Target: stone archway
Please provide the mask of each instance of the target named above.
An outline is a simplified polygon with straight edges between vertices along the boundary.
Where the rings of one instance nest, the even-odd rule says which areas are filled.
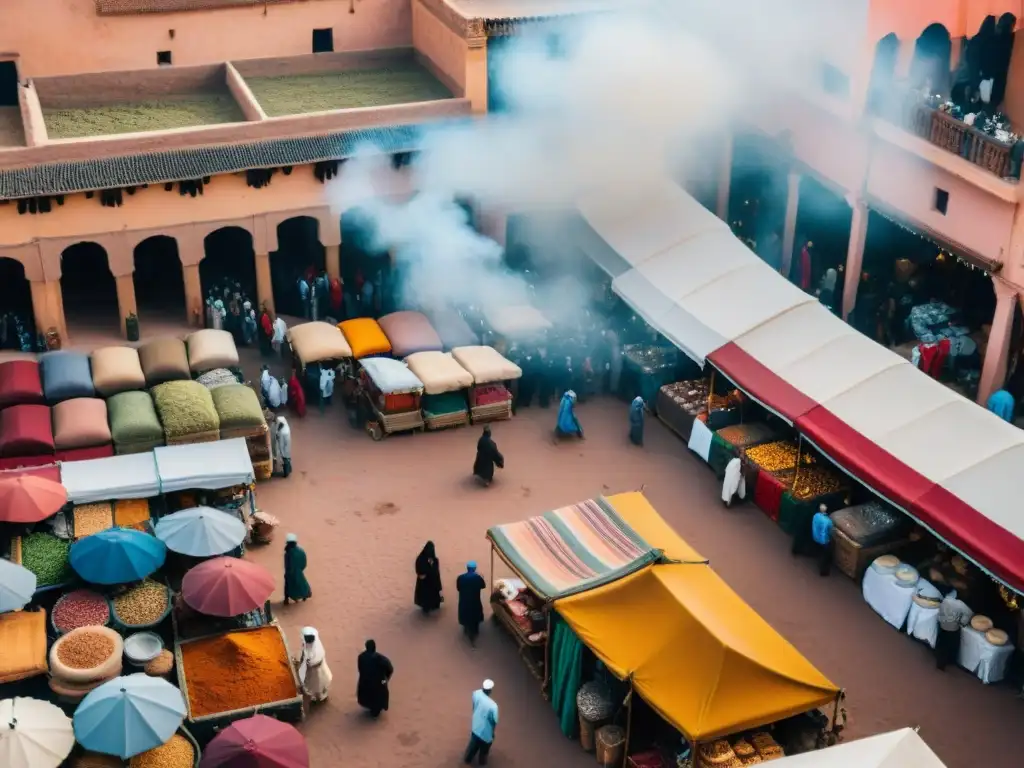
[[[951,65],[952,43],[949,31],[943,24],[933,23],[924,29],[915,42],[909,77],[911,86],[915,88],[928,88],[932,94],[948,95],[951,83]]]
[[[179,321],[185,306],[185,291],[182,267],[177,239],[167,235],[153,235],[142,240],[133,248],[133,260],[134,264],[133,279],[140,320]]]
[[[36,331],[36,320],[34,316],[31,289],[24,265],[18,259],[0,255],[0,350],[23,350],[26,344],[34,343]],[[26,339],[22,334],[28,334]]]
[[[899,57],[900,41],[895,33],[889,33],[880,39],[876,45],[870,79],[867,106],[868,111],[879,116],[888,117],[891,113],[896,101],[894,90],[896,69]]]
[[[257,281],[255,261],[254,239],[252,233],[248,230],[236,225],[228,225],[215,230],[206,235],[203,242],[204,255],[199,267],[200,277],[204,299],[210,296],[211,292],[217,292],[217,298],[222,298],[225,290],[241,293],[244,300],[250,300],[257,307]]]
[[[61,291],[68,325],[105,334],[121,325],[116,283],[109,265],[108,253],[101,244],[91,241],[82,241],[66,247],[61,254]]]
[[[325,249],[321,242],[319,232],[320,224],[317,218],[301,215],[284,220],[276,228],[278,248],[269,256],[272,287],[276,311],[288,315],[303,317],[307,314],[308,304],[304,305],[300,299],[297,285],[300,277],[308,277],[310,272],[316,277],[326,269]]]

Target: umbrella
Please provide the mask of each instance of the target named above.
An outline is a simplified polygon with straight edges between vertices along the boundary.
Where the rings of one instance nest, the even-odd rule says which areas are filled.
[[[218,557],[195,566],[186,573],[183,579],[181,593],[187,604],[195,610],[210,616],[227,617],[237,616],[262,607],[274,590],[275,584],[272,576],[265,568],[247,561],[231,557]]]
[[[86,750],[118,756],[123,760],[162,745],[171,739],[183,721],[186,711],[185,701],[180,690],[163,679],[140,673],[114,678],[89,692],[81,701],[74,713],[74,736]]]
[[[247,533],[247,526],[237,516],[209,507],[197,507],[180,511],[163,518],[156,525],[155,534],[170,550],[185,555],[196,557],[209,557],[223,554],[232,550],[243,542]]]
[[[162,566],[166,557],[166,548],[163,542],[148,534],[132,529],[111,528],[83,538],[73,544],[70,551],[69,560],[75,571],[86,581],[97,584],[118,584],[141,580]]]
[[[38,699],[20,697],[0,700],[0,766],[7,768],[58,768],[73,749],[75,739],[70,719],[55,705]]]
[[[221,732],[212,740],[203,753],[200,768],[309,768],[308,747],[304,738],[293,726],[264,715],[257,714],[249,718],[237,721]]]
[[[17,523],[37,523],[57,513],[67,502],[67,492],[63,485],[54,481],[31,475],[22,475],[11,479],[0,480],[0,522]]]
[[[23,567],[4,559],[0,559],[0,613],[22,609],[30,601],[37,587],[37,578],[35,574]]]

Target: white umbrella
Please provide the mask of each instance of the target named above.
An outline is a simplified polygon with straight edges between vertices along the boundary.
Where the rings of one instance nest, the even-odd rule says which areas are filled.
[[[194,557],[210,557],[224,554],[238,547],[244,540],[248,532],[245,524],[235,515],[209,507],[197,507],[176,512],[160,519],[156,525],[154,533],[171,551]]]
[[[48,702],[31,698],[17,698],[0,700],[0,766],[7,768],[57,768],[70,753],[75,743],[72,722],[58,707]]]
[[[36,575],[24,567],[4,559],[0,559],[0,613],[18,610],[24,607],[31,599],[37,587],[37,579]]]

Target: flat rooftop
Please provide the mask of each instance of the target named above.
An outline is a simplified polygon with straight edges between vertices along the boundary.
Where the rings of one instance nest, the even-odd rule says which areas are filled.
[[[65,139],[186,128],[237,122],[243,122],[245,118],[239,106],[229,93],[217,93],[170,96],[157,100],[71,108],[49,108],[43,104],[43,115],[49,139]]]
[[[245,77],[246,82],[267,115],[271,117],[366,107],[377,107],[454,98],[453,94],[425,68],[413,61],[408,61],[377,68],[263,77]]]

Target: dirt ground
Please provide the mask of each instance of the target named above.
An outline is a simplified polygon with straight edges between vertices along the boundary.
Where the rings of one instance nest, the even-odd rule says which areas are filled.
[[[1024,706],[1006,686],[987,687],[961,669],[937,672],[929,649],[892,629],[863,602],[858,585],[839,573],[820,579],[812,560],[791,558],[788,538],[750,503],[726,512],[718,501],[719,487],[711,471],[654,418],[649,419],[644,449],[627,441],[627,404],[605,398],[580,406],[579,415],[588,437],[584,443],[553,445],[550,439],[555,410],[523,409],[513,421],[494,425],[494,437],[507,462],[492,488],[482,489],[469,478],[478,428],[395,436],[378,443],[350,427],[337,404],[322,415],[312,408],[305,419],[291,418],[295,474],[258,486],[258,504],[284,521],[274,544],[248,553],[281,578],[284,533],[295,532],[310,558],[307,573],[315,596],[305,604],[274,608],[295,650],[302,625],[319,629],[335,679],[329,701],[315,709],[303,726],[315,766],[357,766],[361,768],[435,768],[458,765],[469,734],[470,694],[487,677],[495,680],[501,720],[490,764],[504,768],[593,767],[595,759],[560,734],[555,716],[506,635],[487,621],[477,651],[467,648],[454,617],[454,582],[467,560],[475,559],[489,579],[490,553],[484,534],[490,525],[519,520],[578,500],[641,488],[663,517],[702,553],[744,599],[838,685],[848,688],[848,740],[913,725],[950,768],[975,767],[980,746],[990,768],[1020,765],[1017,731]],[[366,718],[355,703],[356,657],[369,637],[395,664],[390,710],[376,723]],[[436,544],[448,601],[440,613],[426,620],[412,605],[415,557],[428,538]],[[108,334],[77,333],[77,348],[113,343]],[[255,380],[260,367],[257,355],[243,351],[246,374]],[[147,337],[175,329],[153,325],[147,325]]]

